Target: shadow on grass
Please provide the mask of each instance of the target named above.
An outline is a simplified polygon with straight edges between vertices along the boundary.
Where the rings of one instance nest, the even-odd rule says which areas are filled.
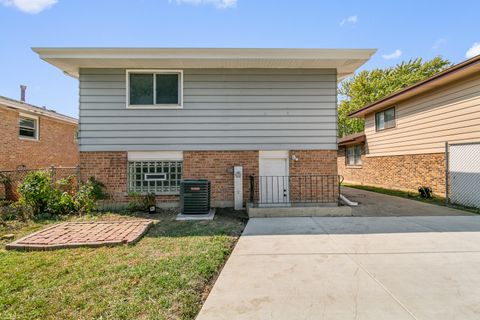
[[[175,220],[178,213],[178,209],[159,209],[156,214],[150,214],[143,212],[129,212],[127,211],[115,212],[115,214],[107,213],[97,213],[98,219],[105,220],[114,219],[118,220],[119,217],[127,219],[131,218],[138,219],[150,219],[155,220],[155,224],[144,237],[174,237],[197,236],[207,236],[224,235],[237,237],[241,234],[248,220],[248,216],[246,211],[235,211],[230,208],[217,208],[214,219],[210,220],[180,221]]]
[[[176,221],[175,219],[178,212],[163,212],[156,215],[146,215],[158,221],[152,229],[148,232],[147,237],[174,237],[197,236],[207,236],[224,235],[236,237],[241,234],[248,220],[247,212],[241,211],[234,211],[231,209],[216,209],[215,219],[211,220],[181,221]]]

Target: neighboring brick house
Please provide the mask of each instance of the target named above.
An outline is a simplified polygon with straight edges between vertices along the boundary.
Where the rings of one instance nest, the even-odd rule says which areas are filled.
[[[350,117],[365,118],[365,132],[345,137],[339,140],[338,162],[339,174],[343,176],[346,182],[404,190],[418,190],[419,186],[430,186],[436,194],[445,195],[446,183],[446,143],[461,143],[480,142],[480,55],[456,65],[440,73],[378,101],[350,114]]]
[[[338,195],[337,154],[337,82],[352,73],[371,57],[375,50],[321,49],[226,49],[106,48],[34,48],[41,58],[80,80],[80,159],[82,175],[95,177],[106,185],[109,193],[118,199],[127,199],[130,192],[143,193],[155,192],[160,203],[178,203],[180,179],[203,178],[212,181],[212,205],[222,207],[234,206],[234,166],[243,166],[243,199],[249,201],[250,175],[258,177],[271,176],[279,177],[321,175],[334,177],[319,184],[321,196],[333,203]],[[271,185],[257,185],[260,195],[286,204],[308,193],[289,178],[283,180],[282,195],[276,194]],[[278,177],[274,187],[280,187]]]
[[[0,96],[0,171],[11,170],[22,168],[30,169],[35,168],[46,168],[51,166],[64,167],[72,167],[79,165],[79,153],[76,139],[77,127],[77,119],[60,114],[54,111],[39,107],[20,101]]]

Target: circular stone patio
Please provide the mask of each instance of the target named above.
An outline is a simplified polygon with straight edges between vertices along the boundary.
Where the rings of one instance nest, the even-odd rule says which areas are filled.
[[[131,220],[129,221],[106,221],[84,222],[67,222],[54,225],[42,230],[26,236],[12,243],[6,245],[6,250],[49,250],[80,247],[95,247],[125,244],[132,244],[138,241],[148,230],[153,224],[153,220]]]

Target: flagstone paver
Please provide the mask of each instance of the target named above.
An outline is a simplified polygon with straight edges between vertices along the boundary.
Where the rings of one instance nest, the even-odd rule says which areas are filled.
[[[96,247],[109,245],[132,244],[138,241],[148,230],[153,224],[153,220],[132,220],[128,221],[105,221],[83,222],[68,222],[57,224],[26,236],[5,246],[7,250],[15,249],[18,250],[48,250],[77,247]]]

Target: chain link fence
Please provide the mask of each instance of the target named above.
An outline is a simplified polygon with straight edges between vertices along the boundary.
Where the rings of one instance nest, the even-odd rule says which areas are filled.
[[[56,187],[60,187],[60,182],[64,179],[68,180],[66,183],[73,192],[78,191],[81,185],[85,183],[92,178],[86,177],[81,177],[80,167],[55,167],[31,169],[21,169],[4,171],[0,171],[0,199],[6,204],[17,201],[19,197],[17,189],[22,183],[27,175],[32,172],[43,171],[48,173]],[[110,211],[115,212],[127,210],[132,211],[145,211],[147,206],[147,201],[145,196],[138,193],[134,193],[128,194],[120,192],[107,193],[103,184],[98,181],[89,181],[94,184],[96,189],[95,194],[96,199],[95,203],[96,211]]]
[[[0,199],[10,201],[18,201],[18,195],[17,190],[19,185],[20,186],[24,179],[29,173],[39,171],[44,171],[48,172],[51,177],[52,181],[55,182],[71,177],[76,185],[77,190],[79,182],[77,178],[79,175],[79,167],[50,167],[48,168],[24,169],[11,170],[5,171],[0,171]]]
[[[449,203],[475,208],[480,208],[480,142],[474,143],[458,143],[446,144],[446,159],[447,163],[446,182],[446,196]]]

